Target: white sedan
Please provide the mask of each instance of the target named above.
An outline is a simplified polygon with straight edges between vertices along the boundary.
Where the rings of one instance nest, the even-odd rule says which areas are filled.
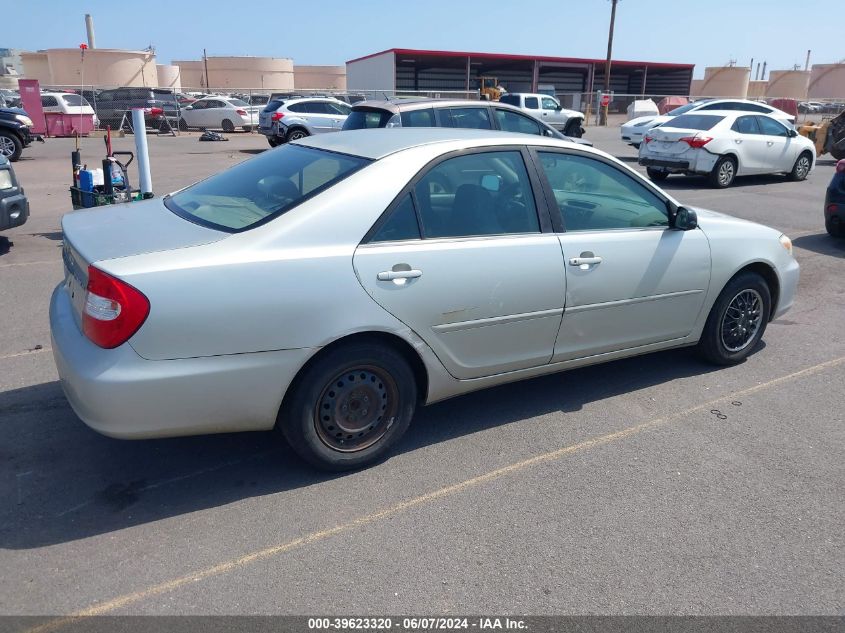
[[[814,166],[816,155],[814,144],[808,139],[798,135],[794,129],[769,116],[731,111],[709,111],[705,113],[688,113],[650,130],[639,148],[639,164],[646,166],[649,177],[655,181],[661,181],[674,173],[707,175],[713,187],[722,188],[729,187],[737,176],[760,174],[785,173],[794,181],[804,180]]]
[[[258,119],[261,106],[252,106],[240,99],[236,98],[218,96],[201,99],[181,109],[179,125],[181,129],[186,130],[190,128],[215,129],[231,132],[240,127],[245,131],[252,131],[258,124]]]
[[[621,126],[621,139],[638,148],[648,130],[671,121],[674,117],[693,112],[726,111],[735,111],[739,114],[743,113],[750,114],[754,113],[767,115],[777,119],[788,125],[794,125],[795,116],[761,102],[739,99],[705,99],[681,106],[663,115],[638,117],[627,122]]]

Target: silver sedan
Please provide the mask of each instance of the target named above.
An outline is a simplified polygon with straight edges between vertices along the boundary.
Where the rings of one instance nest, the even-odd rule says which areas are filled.
[[[117,438],[142,438],[279,428],[299,455],[318,467],[337,470],[359,467],[385,456],[408,428],[416,407],[494,385],[667,348],[695,346],[707,360],[721,364],[741,363],[756,347],[769,323],[792,306],[800,272],[789,239],[776,230],[705,210],[686,207],[612,157],[594,149],[555,139],[485,131],[420,128],[352,131],[306,139],[270,151],[162,199],[67,214],[63,219],[65,278],[52,295],[50,314],[55,359],[66,395],[79,417],[94,429]]]

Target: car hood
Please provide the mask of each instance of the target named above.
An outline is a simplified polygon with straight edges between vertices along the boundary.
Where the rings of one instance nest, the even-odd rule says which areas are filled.
[[[91,263],[104,260],[201,245],[210,243],[226,238],[230,234],[194,224],[176,215],[165,207],[161,198],[146,201],[112,205],[89,210],[83,210],[65,214],[62,219],[62,228],[65,239],[87,263]]]
[[[707,233],[714,230],[726,230],[732,233],[731,228],[748,231],[751,226],[762,231],[770,231],[777,236],[780,232],[770,227],[754,222],[712,210],[688,205],[683,205],[695,212],[698,220],[699,227]]]
[[[622,127],[637,127],[640,123],[644,127],[650,123],[655,126],[670,120],[672,117],[661,115],[655,116],[647,116],[634,118],[624,123]]]

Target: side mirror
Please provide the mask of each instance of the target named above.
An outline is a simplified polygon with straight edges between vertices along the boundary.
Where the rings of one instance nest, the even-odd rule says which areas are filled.
[[[497,175],[493,174],[486,174],[482,176],[481,183],[481,187],[486,190],[492,192],[498,192],[501,186],[501,177]]]
[[[558,104],[555,108],[556,111],[561,111],[563,109],[562,105]]]
[[[193,106],[192,105],[188,105],[183,108],[185,110],[192,110],[193,108]]]
[[[698,227],[697,214],[691,209],[681,206],[675,210],[673,215],[672,228],[683,231],[693,230]]]
[[[798,132],[794,129],[789,129],[788,132],[788,136],[791,138],[793,138],[798,136]]]

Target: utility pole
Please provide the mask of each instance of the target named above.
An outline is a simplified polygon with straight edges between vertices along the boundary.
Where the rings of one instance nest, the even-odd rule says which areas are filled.
[[[606,59],[605,70],[603,94],[609,94],[610,90],[610,77],[612,48],[616,9],[619,0],[611,0],[612,5],[608,39],[607,55]],[[608,106],[603,106],[600,111],[600,125],[606,126],[607,122]]]
[[[208,70],[207,59],[207,53],[205,47],[203,50],[203,59],[204,63],[206,91],[210,91],[209,82]]]

